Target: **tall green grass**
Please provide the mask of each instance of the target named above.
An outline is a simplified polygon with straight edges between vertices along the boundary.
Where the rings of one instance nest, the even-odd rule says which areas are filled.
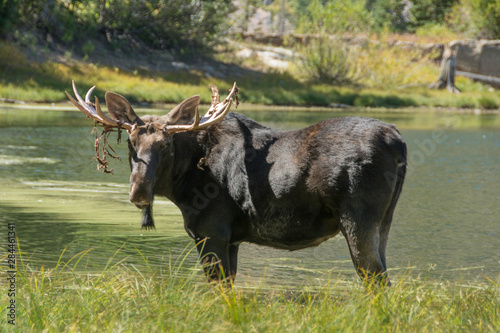
[[[187,266],[183,259],[193,249],[186,249],[184,254],[162,269],[150,267],[143,254],[144,264],[138,267],[124,260],[115,262],[116,254],[109,259],[108,265],[98,272],[79,271],[79,264],[91,250],[79,253],[67,262],[60,260],[53,269],[33,268],[28,265],[18,265],[17,320],[16,330],[20,332],[231,332],[332,332],[498,332],[500,328],[500,282],[489,279],[471,284],[432,280],[415,276],[408,272],[394,278],[394,287],[382,289],[366,289],[359,284],[347,284],[340,278],[331,278],[327,284],[318,287],[308,286],[286,290],[279,288],[272,289],[238,284],[232,288],[207,283],[201,271]],[[13,331],[2,319],[0,331]]]

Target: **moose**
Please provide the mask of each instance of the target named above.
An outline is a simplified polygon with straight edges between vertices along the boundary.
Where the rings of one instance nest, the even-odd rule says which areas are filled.
[[[406,145],[396,127],[378,120],[364,117],[346,117],[326,120],[299,130],[278,131],[264,126],[239,113],[228,113],[234,99],[237,105],[238,88],[235,83],[226,99],[220,102],[218,90],[213,86],[212,105],[201,119],[198,110],[200,95],[189,97],[163,116],[152,115],[138,116],[126,98],[114,92],[106,92],[105,99],[110,117],[101,110],[97,96],[94,103],[89,100],[94,87],[89,90],[84,100],[79,94],[73,81],[73,90],[77,100],[65,92],[76,107],[108,131],[125,129],[128,134],[130,172],[130,201],[143,210],[142,227],[153,228],[152,207],[155,195],[167,197],[181,210],[186,232],[195,240],[200,260],[209,281],[233,282],[237,272],[237,260],[239,245],[246,242],[293,251],[317,245],[341,232],[345,236],[356,271],[363,281],[380,285],[389,285],[386,261],[386,246],[394,210],[401,192],[406,172]]]

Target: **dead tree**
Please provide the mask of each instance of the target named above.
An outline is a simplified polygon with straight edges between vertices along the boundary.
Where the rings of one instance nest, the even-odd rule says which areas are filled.
[[[443,57],[441,63],[441,67],[439,75],[437,81],[429,85],[429,88],[436,89],[443,89],[445,88],[449,91],[453,93],[461,93],[455,86],[456,57],[456,51],[451,49],[449,46],[445,46],[445,49],[443,53]]]

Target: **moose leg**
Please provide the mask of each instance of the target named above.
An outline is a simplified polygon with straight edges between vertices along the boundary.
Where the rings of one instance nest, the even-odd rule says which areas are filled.
[[[355,214],[345,215],[342,219],[342,231],[348,243],[352,260],[359,276],[367,284],[386,285],[390,285],[390,281],[387,277],[385,263],[385,245],[387,241],[386,234],[381,239],[380,230],[380,222],[376,221],[361,223],[359,217],[352,216]],[[384,251],[380,251],[382,245]]]
[[[227,241],[218,241],[207,238],[197,244],[197,248],[200,260],[206,275],[210,282],[224,281],[228,282],[232,281],[232,277],[230,269],[229,252],[229,246]]]
[[[379,246],[379,255],[382,261],[385,270],[387,270],[387,267],[385,254],[387,242],[394,211],[400,194],[404,179],[404,174],[406,170],[403,166],[402,168],[398,169],[399,176],[398,177],[395,186],[395,190],[393,194],[391,202],[386,212],[385,213],[381,223],[379,233],[380,237]],[[388,284],[390,285],[390,281]]]
[[[382,221],[379,231],[380,238],[379,243],[379,255],[384,267],[384,270],[387,270],[386,258],[385,253],[391,224],[395,205],[391,206],[393,207],[390,207],[386,215]],[[390,281],[388,284],[390,285]]]
[[[237,265],[238,255],[239,245],[229,245],[229,261],[230,267],[229,265],[230,271],[230,276],[233,282],[235,278],[237,271]]]

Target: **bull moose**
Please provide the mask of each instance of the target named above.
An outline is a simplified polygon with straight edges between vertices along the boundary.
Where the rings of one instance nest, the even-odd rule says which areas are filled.
[[[201,120],[198,111],[200,96],[193,96],[183,101],[164,116],[148,115],[139,117],[125,97],[113,92],[106,92],[105,98],[110,117],[104,114],[96,96],[95,103],[90,102],[91,88],[84,99],[79,95],[73,81],[73,89],[76,100],[66,93],[75,106],[96,122],[103,125],[106,131],[125,129],[128,133],[129,160],[131,171],[130,201],[143,211],[142,227],[153,228],[152,206],[155,195],[165,196],[179,208],[183,216],[185,229],[194,240],[207,277],[211,281],[234,281],[237,270],[237,258],[239,246],[243,241],[291,251],[316,246],[341,232],[347,241],[353,263],[361,279],[389,285],[385,251],[394,210],[403,186],[406,170],[406,145],[395,126],[371,118],[349,117],[326,120],[302,129],[290,131],[279,131],[264,126],[239,113],[228,113],[233,100],[237,101],[238,88],[234,85],[226,99],[220,102],[217,88],[213,87],[212,105]]]

